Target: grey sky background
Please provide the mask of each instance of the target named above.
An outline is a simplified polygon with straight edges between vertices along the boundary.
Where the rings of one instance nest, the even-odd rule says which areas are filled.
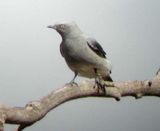
[[[48,25],[63,21],[75,21],[84,32],[96,38],[106,51],[109,58],[113,65],[112,77],[115,81],[151,79],[160,66],[160,16],[160,0],[78,0],[29,0],[1,0],[0,5],[0,62],[0,103],[3,103],[14,106],[24,106],[27,102],[38,99],[46,95],[51,91],[62,86],[72,79],[73,74],[66,65],[59,51],[59,46],[61,39],[57,32],[46,28]],[[52,111],[42,120],[26,130],[34,131],[38,130],[57,131],[144,131],[159,131],[160,127],[159,123],[160,119],[160,110],[159,98],[153,97],[147,97],[137,100],[131,97],[127,97],[118,102],[112,99],[98,98],[88,98],[80,99],[68,102],[58,107]],[[7,130],[11,130],[14,126],[6,126]],[[81,81],[85,78],[78,78],[77,81]]]

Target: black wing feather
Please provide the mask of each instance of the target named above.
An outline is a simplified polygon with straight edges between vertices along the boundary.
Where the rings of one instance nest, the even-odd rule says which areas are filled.
[[[87,43],[90,48],[98,55],[101,57],[106,58],[106,53],[103,49],[101,45],[95,40],[91,39],[88,39]]]

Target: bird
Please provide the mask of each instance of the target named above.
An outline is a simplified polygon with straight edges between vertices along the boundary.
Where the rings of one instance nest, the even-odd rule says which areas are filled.
[[[101,83],[102,79],[104,81],[114,82],[113,81],[110,75],[111,74],[112,66],[110,62],[106,56],[106,53],[102,47],[96,39],[87,35],[81,31],[81,30],[76,23],[76,22],[71,21],[73,22],[67,22],[55,23],[57,24],[46,26],[49,28],[56,30],[60,35],[62,39],[60,46],[60,51],[62,56],[65,60],[69,68],[74,72],[74,76],[72,80],[68,83],[73,84],[75,83],[75,77],[80,76],[88,78],[94,78],[95,80],[95,84],[104,91],[106,91],[105,90]]]

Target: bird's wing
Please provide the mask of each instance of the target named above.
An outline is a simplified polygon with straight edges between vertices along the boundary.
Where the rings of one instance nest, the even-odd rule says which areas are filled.
[[[95,39],[91,38],[87,38],[87,43],[91,50],[95,52],[96,54],[103,58],[106,58],[106,53],[103,49],[102,47]]]

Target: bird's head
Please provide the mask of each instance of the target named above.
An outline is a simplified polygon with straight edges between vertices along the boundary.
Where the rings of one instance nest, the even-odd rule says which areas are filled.
[[[77,32],[79,32],[77,33],[81,32],[76,23],[74,22],[66,22],[68,23],[64,22],[66,23],[58,23],[53,25],[49,25],[48,28],[51,28],[56,30],[60,35],[65,36],[71,34],[73,35],[74,34]]]

